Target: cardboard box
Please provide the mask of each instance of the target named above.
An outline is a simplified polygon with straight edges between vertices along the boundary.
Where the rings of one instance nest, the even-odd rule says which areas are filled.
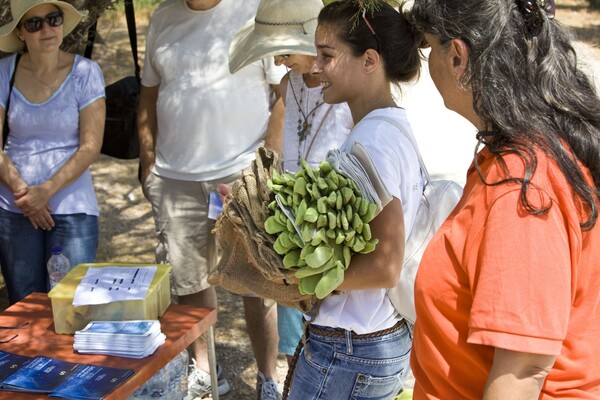
[[[126,320],[157,319],[167,310],[171,300],[169,274],[172,266],[165,264],[135,264],[113,263],[97,263],[93,264],[80,264],[73,268],[48,294],[51,300],[55,329],[56,333],[63,334],[72,334],[83,328],[91,321]],[[140,267],[142,266],[156,266],[157,269],[150,286],[145,300],[135,300],[119,301],[105,304],[80,306],[76,307],[72,304],[76,289],[90,267]]]

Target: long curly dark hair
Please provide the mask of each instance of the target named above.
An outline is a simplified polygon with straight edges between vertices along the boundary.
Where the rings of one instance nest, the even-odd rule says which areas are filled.
[[[574,191],[586,207],[587,214],[580,223],[583,229],[591,229],[597,221],[600,180],[600,99],[591,81],[581,69],[573,46],[571,33],[547,13],[547,5],[536,0],[417,0],[411,10],[411,18],[417,30],[437,36],[443,46],[456,38],[462,39],[469,47],[469,64],[462,84],[472,89],[474,110],[489,131],[479,132],[478,139],[501,161],[504,154],[515,153],[523,159],[526,169],[524,176],[487,184],[500,184],[509,180],[521,183],[521,204],[533,214],[544,214],[551,205],[546,204],[536,207],[527,200],[527,192],[537,165],[534,148],[539,149],[556,161]],[[578,161],[588,168],[593,178],[593,186],[587,183]],[[535,11],[534,25],[530,15],[526,15],[523,9]]]

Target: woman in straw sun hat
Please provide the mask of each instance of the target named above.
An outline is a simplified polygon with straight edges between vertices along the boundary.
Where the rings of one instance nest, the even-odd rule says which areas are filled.
[[[61,245],[72,265],[94,261],[98,239],[98,206],[88,166],[99,156],[105,117],[104,83],[101,71],[97,64],[85,58],[62,51],[60,47],[63,40],[87,14],[62,1],[28,0],[10,0],[12,21],[0,28],[0,52],[18,53],[0,60],[0,122],[4,123],[2,147],[0,154],[0,262],[7,286],[10,302],[15,303],[33,291],[47,292],[49,278],[45,267],[53,245]]]
[[[234,37],[230,50],[230,69],[232,73],[257,60],[274,55],[275,65],[285,65],[289,70],[282,80],[280,86],[282,97],[286,106],[284,121],[282,156],[284,169],[290,172],[296,172],[300,167],[300,159],[306,159],[314,168],[326,158],[327,152],[331,149],[337,149],[345,140],[353,124],[349,109],[346,103],[331,105],[324,103],[321,88],[318,80],[310,74],[310,69],[316,56],[314,37],[319,12],[323,6],[322,0],[263,0],[259,5],[256,17],[248,22]],[[279,350],[287,356],[289,362],[302,336],[302,316],[300,311],[278,305]]]
[[[23,49],[25,44],[23,40],[19,35],[17,31],[18,26],[21,19],[28,11],[37,6],[43,4],[51,4],[57,8],[63,15],[62,30],[62,36],[63,38],[71,32],[88,13],[86,10],[78,10],[72,5],[63,1],[45,0],[11,0],[10,4],[12,19],[10,22],[0,28],[0,50],[9,53],[16,53]]]

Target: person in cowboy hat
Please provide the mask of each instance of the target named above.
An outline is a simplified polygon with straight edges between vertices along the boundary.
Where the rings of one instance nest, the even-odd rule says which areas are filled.
[[[353,123],[347,103],[333,104],[324,104],[320,82],[309,72],[317,53],[314,43],[314,36],[319,12],[323,6],[322,0],[308,0],[300,2],[296,0],[263,0],[259,5],[256,17],[248,21],[235,35],[230,48],[229,68],[233,74],[254,61],[273,56],[276,65],[285,65],[289,70],[279,85],[285,106],[282,154],[284,170],[293,173],[300,169],[300,159],[305,159],[311,166],[316,167],[326,158],[327,152],[331,149],[337,149],[345,141]],[[289,363],[302,336],[302,313],[294,309],[277,305],[279,343],[279,351],[286,354]]]
[[[34,0],[10,0],[12,20],[0,28],[0,51],[11,53],[23,52],[0,60],[0,122],[8,121],[3,130],[3,149],[0,153],[0,261],[11,304],[31,293],[47,291],[48,285],[46,266],[53,244],[61,245],[72,266],[94,261],[98,242],[98,206],[88,166],[99,156],[102,140],[105,115],[104,82],[101,70],[97,64],[85,58],[62,51],[60,47],[63,40],[87,14],[62,1]]]
[[[272,59],[256,62],[233,75],[228,71],[228,50],[234,32],[256,12],[258,0],[238,2],[234,0],[166,0],[154,12],[149,23],[138,118],[142,188],[153,209],[157,232],[156,261],[170,263],[173,268],[171,289],[181,303],[205,307],[218,307],[216,288],[208,283],[208,275],[214,269],[217,259],[217,245],[212,229],[215,221],[208,218],[209,199],[219,183],[233,183],[254,158],[256,148],[262,145],[274,149],[280,146],[284,104],[278,99],[278,85],[286,70],[274,66]],[[247,328],[258,369],[257,390],[262,399],[277,399],[277,333],[276,310],[272,301],[246,295],[243,299]],[[211,384],[206,341],[199,339],[192,344],[192,367],[189,379],[189,394],[194,397],[205,396],[216,389],[221,395],[229,391],[229,384],[218,368],[212,380],[217,382],[215,389]]]

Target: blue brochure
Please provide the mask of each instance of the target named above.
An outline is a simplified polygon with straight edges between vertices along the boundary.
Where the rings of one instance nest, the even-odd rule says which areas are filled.
[[[132,370],[121,369],[90,365],[82,365],[79,369],[72,374],[49,395],[55,397],[73,399],[81,399],[98,400],[103,398],[118,386],[129,378],[135,372]]]
[[[209,203],[208,218],[211,219],[216,220],[219,214],[222,213],[223,209],[222,210],[223,202],[222,204],[221,196],[216,192],[210,192],[209,195]]]
[[[1,384],[2,388],[6,390],[49,393],[53,390],[78,368],[79,364],[60,360],[42,356],[37,356],[3,380]]]
[[[0,382],[15,372],[23,365],[27,362],[34,358],[32,357],[26,356],[0,351]]]
[[[31,357],[0,351],[0,390],[10,391],[38,393],[46,393],[53,397],[77,399],[99,400],[103,398],[118,386],[134,374],[134,370],[99,366],[88,364],[74,363],[43,356]]]

